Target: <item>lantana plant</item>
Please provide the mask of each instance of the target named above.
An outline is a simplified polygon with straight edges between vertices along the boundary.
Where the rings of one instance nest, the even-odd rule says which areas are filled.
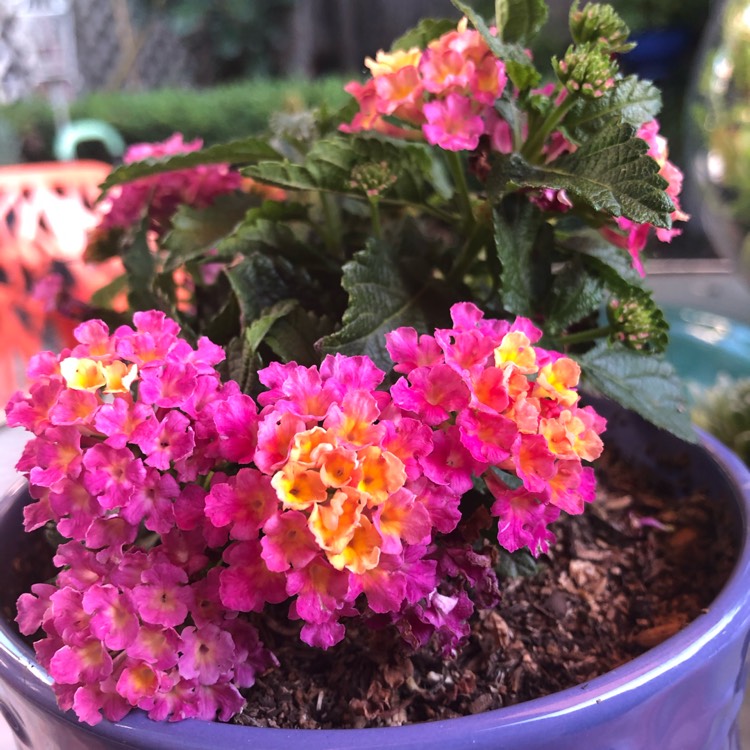
[[[180,139],[142,148],[106,182],[102,222],[90,238],[89,260],[121,255],[127,276],[96,296],[97,304],[126,286],[131,312],[81,323],[73,349],[36,356],[30,365],[30,391],[10,401],[7,420],[34,433],[18,466],[29,478],[33,503],[26,508],[26,529],[54,526],[60,541],[53,558],[60,571],[52,583],[37,584],[19,600],[19,626],[26,635],[41,631],[36,653],[53,678],[60,704],[89,722],[120,718],[136,706],[155,718],[231,718],[251,696],[255,676],[279,663],[261,638],[264,616],[281,608],[303,643],[327,649],[347,637],[347,625],[390,627],[411,647],[441,649],[448,659],[463,645],[474,610],[502,605],[497,563],[503,554],[547,552],[560,514],[580,514],[596,494],[592,462],[601,454],[604,419],[579,401],[579,381],[688,439],[692,437],[679,383],[662,355],[668,327],[642,280],[641,254],[650,235],[667,242],[686,218],[679,205],[681,174],[671,162],[656,119],[660,96],[650,83],[619,74],[618,57],[629,49],[627,28],[608,5],[573,6],[570,16],[572,43],[544,81],[526,47],[547,18],[542,0],[497,0],[494,24],[457,0],[461,20],[427,20],[366,63],[371,75],[346,87],[354,99],[344,112],[279,116],[270,135],[201,149]]]

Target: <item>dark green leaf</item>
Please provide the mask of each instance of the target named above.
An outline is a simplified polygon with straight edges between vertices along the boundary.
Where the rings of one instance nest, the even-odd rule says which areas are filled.
[[[273,305],[262,313],[261,316],[252,321],[249,326],[245,329],[245,344],[253,355],[256,352],[271,328],[277,321],[290,313],[297,305],[296,300],[284,300]]]
[[[248,209],[248,196],[230,194],[218,197],[212,205],[203,209],[195,209],[183,204],[179,208],[172,219],[172,229],[165,238],[164,246],[170,252],[165,264],[165,271],[171,271],[188,261],[203,254],[207,250],[212,249],[219,240],[231,232],[245,215]]]
[[[614,87],[608,90],[599,98],[579,98],[564,120],[564,127],[574,141],[579,142],[599,131],[611,122],[628,124],[636,128],[654,118],[661,110],[661,98],[659,90],[649,81],[638,79],[635,75],[615,81]]]
[[[663,352],[667,345],[669,327],[662,311],[653,299],[652,291],[644,287],[643,280],[634,268],[629,255],[621,249],[584,235],[576,235],[573,241],[563,245],[573,256],[571,263],[573,268],[583,266],[586,270],[584,276],[590,275],[600,281],[599,299],[603,298],[601,284],[607,289],[618,304],[618,309],[610,308],[608,316],[612,332],[609,338],[623,340],[629,347],[645,351]],[[561,285],[561,300],[567,292],[573,298],[572,288],[568,291]]]
[[[507,42],[517,42],[527,46],[546,22],[548,15],[548,8],[545,0],[496,0],[496,18],[500,37]]]
[[[603,285],[601,279],[593,274],[579,260],[568,263],[556,276],[551,291],[551,302],[545,324],[546,331],[553,335],[558,334],[600,309],[604,294]]]
[[[582,370],[584,387],[595,390],[643,416],[647,420],[687,441],[696,442],[696,436],[692,428],[685,390],[672,365],[661,356],[638,353],[617,344],[600,343],[588,352],[578,357]]]
[[[512,195],[493,210],[496,252],[502,265],[501,286],[503,305],[506,310],[517,315],[530,316],[539,311],[545,301],[551,281],[550,272],[550,254],[553,240],[551,229],[543,219],[541,212],[523,196]]]
[[[395,40],[390,48],[393,50],[408,50],[414,47],[425,49],[431,41],[456,28],[456,21],[449,19],[424,18],[420,20],[416,26],[406,32]]]
[[[155,258],[146,241],[145,234],[141,230],[123,255],[123,261],[128,281],[128,304],[134,310],[161,309],[163,305],[163,301],[159,299],[155,291],[156,273]]]
[[[665,228],[671,227],[670,213],[675,209],[665,191],[667,183],[659,174],[659,164],[646,154],[647,147],[644,141],[634,136],[632,126],[606,127],[573,153],[564,155],[550,164],[540,165],[530,164],[518,153],[497,156],[489,182],[490,191],[504,193],[510,184],[520,187],[564,189],[574,201],[586,204],[597,211],[602,211],[615,217],[624,216],[638,223],[648,223]]]
[[[253,354],[246,344],[243,336],[236,336],[225,347],[227,356],[225,365],[226,373],[226,378],[239,383],[241,391],[247,394],[250,390],[254,375],[261,363],[259,357]]]
[[[332,322],[325,318],[319,318],[313,313],[304,310],[299,306],[295,306],[289,314],[276,321],[267,334],[264,342],[281,362],[295,361],[304,367],[320,363],[320,354],[316,348],[316,343],[332,330]]]
[[[148,159],[119,167],[110,174],[101,186],[102,190],[106,191],[112,186],[140,178],[170,171],[186,169],[200,165],[213,163],[246,164],[276,158],[280,158],[278,152],[263,139],[253,137],[222,144],[214,145],[201,150],[178,154],[161,159]]]
[[[239,303],[244,326],[249,326],[262,315],[264,311],[282,300],[290,298],[293,294],[284,276],[279,269],[276,261],[260,253],[254,253],[236,265],[225,269],[225,273],[236,296]]]
[[[349,304],[343,316],[343,327],[339,331],[324,338],[322,342],[322,350],[327,353],[338,352],[349,355],[368,355],[381,369],[389,370],[392,363],[385,347],[385,334],[400,326],[411,326],[424,331],[427,326],[426,316],[422,308],[423,298],[428,289],[429,281],[424,279],[418,284],[399,265],[400,252],[384,244],[371,241],[366,249],[355,254],[352,260],[345,265],[342,285],[349,295]]]
[[[536,575],[539,570],[539,564],[528,549],[523,548],[511,553],[499,545],[496,548],[499,554],[496,569],[499,578],[504,579],[511,578],[528,577]]]
[[[631,258],[627,252],[603,241],[601,237],[581,234],[577,234],[563,244],[563,248],[580,258],[585,265],[604,281],[605,285],[616,294],[627,292],[632,288],[643,289],[643,280],[633,267]]]

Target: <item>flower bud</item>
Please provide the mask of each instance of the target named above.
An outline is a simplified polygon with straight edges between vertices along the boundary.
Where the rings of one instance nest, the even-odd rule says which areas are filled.
[[[571,35],[575,43],[579,45],[590,43],[597,43],[603,45],[609,53],[623,53],[635,48],[635,43],[628,42],[629,28],[611,6],[594,3],[587,4],[582,10],[578,10],[578,4],[576,1],[571,8],[569,20]]]
[[[638,294],[634,291],[632,295],[611,300],[607,309],[608,320],[614,330],[610,337],[614,340],[618,341],[633,350],[652,353],[664,352],[668,343],[668,324],[648,293],[644,291]]]
[[[580,94],[588,98],[594,98],[601,97],[606,91],[614,85],[614,78],[617,72],[617,63],[611,58],[609,49],[601,43],[595,42],[587,42],[569,47],[563,59],[553,58],[552,63],[558,78],[569,91]]]
[[[397,177],[391,170],[386,160],[378,162],[367,162],[353,167],[349,184],[350,189],[363,191],[369,198],[379,198],[397,181]]]

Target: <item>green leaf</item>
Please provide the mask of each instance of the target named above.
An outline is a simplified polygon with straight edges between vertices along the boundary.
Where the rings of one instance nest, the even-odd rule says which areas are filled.
[[[283,362],[294,361],[303,366],[308,366],[320,363],[320,354],[316,346],[317,342],[332,331],[332,321],[324,317],[320,318],[313,313],[305,310],[297,304],[289,314],[276,321],[265,337],[265,343],[279,360]]]
[[[451,0],[452,4],[467,18],[472,25],[482,36],[495,56],[501,59],[505,62],[507,72],[513,84],[521,90],[535,86],[539,81],[541,77],[526,53],[523,44],[506,43],[491,32],[489,27],[483,18],[468,4],[459,0]],[[511,0],[511,2],[521,2],[524,0]]]
[[[566,264],[555,277],[551,292],[551,301],[544,326],[549,334],[556,335],[600,309],[604,293],[602,280],[590,272],[581,261],[577,260]]]
[[[692,428],[685,390],[673,367],[667,360],[660,356],[635,352],[620,345],[601,343],[577,358],[582,368],[584,387],[591,388],[636,412],[652,423],[689,442],[696,442],[696,436]]]
[[[156,266],[154,256],[146,241],[145,232],[141,231],[136,236],[134,240],[123,255],[123,263],[128,281],[128,302],[131,309],[136,310],[163,309],[163,300],[159,299],[155,291],[156,275]]]
[[[196,151],[178,154],[161,159],[148,159],[121,166],[114,170],[100,186],[104,192],[115,185],[144,177],[171,171],[185,169],[201,165],[214,163],[245,164],[276,158],[281,158],[277,151],[261,138],[252,137],[223,144],[219,144]]]
[[[416,26],[406,32],[395,40],[390,48],[394,51],[399,50],[407,51],[414,47],[425,49],[431,41],[456,28],[456,21],[449,19],[424,18],[420,20]]]
[[[563,156],[549,164],[538,165],[530,164],[518,153],[497,156],[488,183],[489,189],[497,194],[507,191],[509,184],[518,187],[564,189],[573,200],[615,217],[624,216],[638,223],[649,223],[666,229],[671,226],[670,214],[675,209],[665,190],[667,183],[659,174],[659,164],[646,154],[647,146],[644,141],[633,136],[633,127],[627,125],[606,127],[574,152]]]
[[[649,81],[638,79],[635,75],[616,80],[614,86],[598,98],[580,97],[565,118],[563,126],[573,141],[581,142],[588,136],[596,133],[612,122],[628,124],[636,128],[656,117],[661,108],[661,96],[659,90]]]
[[[498,554],[498,562],[496,568],[496,572],[501,579],[524,577],[528,577],[536,575],[539,571],[540,564],[535,559],[528,549],[522,548],[511,553],[498,544],[495,548]]]
[[[287,281],[286,274],[280,273],[279,260],[270,258],[260,253],[254,253],[237,264],[224,271],[236,296],[240,306],[241,316],[244,325],[249,326],[260,317],[266,309],[283,300],[294,296]]]
[[[406,202],[423,204],[437,193],[432,183],[434,176],[434,157],[430,149],[424,145],[383,139],[378,137],[353,137],[335,136],[319,141],[311,148],[303,164],[281,161],[261,162],[244,170],[243,173],[258,180],[291,190],[316,190],[339,193],[364,199],[364,192],[352,183],[352,172],[357,166],[369,164],[383,165],[383,169],[392,173],[397,179],[384,195],[384,200],[393,199]]]
[[[548,8],[545,0],[496,0],[496,20],[500,37],[507,42],[517,42],[527,46],[546,22],[548,15]]]
[[[254,320],[245,330],[245,343],[249,350],[254,354],[258,349],[266,336],[270,330],[277,321],[290,313],[297,305],[296,300],[283,300],[264,311],[262,315]]]
[[[91,295],[91,304],[96,307],[109,308],[112,302],[116,296],[127,289],[128,285],[128,279],[127,274],[122,274],[117,276],[111,281],[98,289]]]
[[[643,289],[643,280],[633,266],[629,254],[623,250],[603,241],[601,237],[582,234],[575,234],[562,245],[563,249],[577,257],[597,276],[602,279],[608,289],[617,294],[628,293],[633,289]]]
[[[172,219],[172,228],[164,240],[164,247],[170,252],[165,264],[165,271],[171,271],[192,259],[200,256],[207,250],[213,248],[220,239],[232,232],[248,210],[248,196],[228,194],[218,197],[212,205],[203,209],[196,209],[184,204],[180,206]]]
[[[260,358],[247,347],[244,336],[236,336],[225,345],[226,359],[224,365],[226,372],[226,379],[232,380],[238,383],[243,393],[248,393],[251,389],[255,374],[261,363]]]
[[[407,274],[399,262],[401,254],[399,250],[371,240],[365,249],[355,254],[352,260],[345,265],[342,285],[349,295],[349,304],[342,319],[343,327],[337,332],[324,338],[322,342],[322,350],[327,353],[338,352],[349,355],[367,355],[380,367],[388,371],[393,365],[385,347],[385,334],[400,326],[411,326],[424,331],[427,327],[427,320],[421,304],[429,285],[428,281],[417,284]]]
[[[583,235],[577,235],[563,247],[573,254],[574,264],[583,264],[587,271],[600,281],[618,302],[618,308],[608,308],[609,323],[612,328],[611,340],[621,339],[630,348],[644,351],[661,352],[667,347],[669,326],[662,311],[653,298],[653,291],[645,287],[642,279],[632,265],[629,255],[621,249]],[[561,286],[562,294],[567,291]],[[566,293],[573,295],[572,289]]]
[[[551,281],[550,272],[550,255],[552,244],[552,230],[544,220],[540,211],[523,196],[513,195],[492,210],[497,255],[502,265],[501,278],[502,301],[505,309],[517,315],[531,316],[538,312],[545,301]]]

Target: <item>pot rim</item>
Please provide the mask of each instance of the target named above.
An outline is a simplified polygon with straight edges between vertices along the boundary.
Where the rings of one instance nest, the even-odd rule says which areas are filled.
[[[628,662],[587,682],[540,698],[474,715],[396,727],[358,729],[352,746],[359,749],[401,747],[417,742],[425,727],[438,734],[445,745],[458,738],[465,740],[468,734],[477,738],[500,725],[523,732],[523,726],[566,716],[574,722],[591,723],[592,711],[623,715],[647,694],[658,692],[666,684],[675,682],[689,668],[687,662],[704,650],[708,655],[717,648],[714,641],[721,632],[740,631],[750,620],[750,471],[734,453],[712,436],[696,428],[701,443],[723,473],[732,479],[740,504],[742,534],[737,564],[717,597],[706,611],[670,638]],[[0,618],[0,679],[44,710],[71,724],[114,742],[128,743],[135,734],[163,749],[206,747],[199,742],[204,727],[211,726],[212,742],[224,742],[280,750],[299,742],[312,743],[314,747],[341,746],[341,738],[346,729],[282,729],[251,727],[194,720],[167,723],[149,720],[144,711],[134,710],[119,722],[102,721],[94,727],[79,723],[72,711],[60,712],[50,685],[52,680],[35,660],[33,651],[14,631],[10,623]],[[27,487],[22,480],[12,486],[0,502],[0,516]]]

